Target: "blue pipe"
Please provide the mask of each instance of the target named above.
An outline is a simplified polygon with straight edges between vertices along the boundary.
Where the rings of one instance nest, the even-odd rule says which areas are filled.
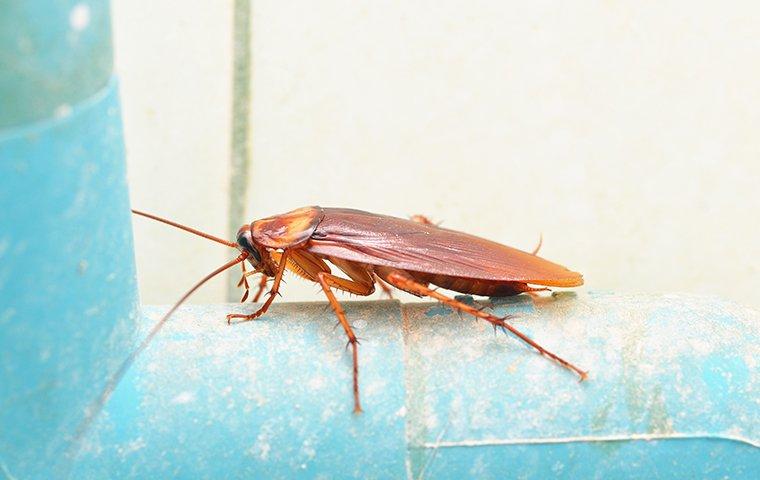
[[[760,472],[760,416],[756,405],[760,372],[756,364],[760,313],[713,297],[685,296],[578,294],[567,293],[536,299],[524,295],[494,304],[496,315],[515,314],[513,324],[550,349],[590,371],[589,381],[580,384],[576,377],[509,336],[494,333],[489,326],[435,304],[400,304],[395,301],[345,302],[346,313],[360,338],[359,376],[364,414],[352,414],[351,354],[345,350],[345,337],[326,303],[276,304],[260,321],[226,325],[226,313],[252,311],[257,305],[183,306],[120,383],[105,411],[84,441],[73,479],[98,479],[107,471],[114,478],[441,478],[643,478],[757,479]],[[148,306],[142,330],[146,333],[166,309]]]
[[[73,434],[87,416],[87,409],[134,344],[139,314],[117,82],[113,77],[108,1],[36,1],[4,3],[0,21],[0,227],[0,353],[2,360],[0,397],[0,478],[59,478],[71,468]]]

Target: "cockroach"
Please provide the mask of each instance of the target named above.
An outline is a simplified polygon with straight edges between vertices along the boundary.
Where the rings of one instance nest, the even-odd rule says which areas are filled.
[[[266,299],[257,310],[249,314],[228,314],[227,321],[250,321],[265,314],[279,292],[283,275],[286,270],[320,285],[346,335],[352,351],[354,412],[360,413],[358,343],[357,338],[333,290],[366,296],[374,292],[376,283],[389,292],[388,285],[417,296],[433,298],[460,312],[470,314],[511,333],[543,355],[578,375],[581,381],[587,378],[586,372],[544,348],[508,323],[509,316],[499,317],[441,293],[432,286],[471,295],[501,297],[545,290],[549,287],[573,287],[583,285],[582,275],[536,255],[539,245],[532,254],[472,235],[441,227],[420,215],[405,219],[351,209],[311,206],[252,222],[238,229],[236,242],[231,242],[163,218],[136,210],[132,213],[173,226],[239,250],[238,256],[209,274],[191,288],[162,318],[114,376],[101,397],[101,406],[134,359],[147,345],[176,309],[206,281],[237,264],[241,265],[243,272],[239,285],[244,287],[243,302],[248,296],[250,288],[247,278],[253,274],[263,274],[253,301],[257,302],[270,277],[273,282]],[[330,264],[348,277],[333,275]],[[253,269],[246,272],[246,260]]]

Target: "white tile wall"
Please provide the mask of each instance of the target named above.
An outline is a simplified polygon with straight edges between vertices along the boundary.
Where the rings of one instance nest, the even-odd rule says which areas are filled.
[[[253,1],[253,159],[248,197],[251,219],[309,204],[349,206],[398,215],[424,213],[445,224],[529,250],[543,231],[545,256],[584,273],[589,288],[622,291],[715,293],[760,306],[755,290],[759,283],[760,234],[755,219],[760,211],[760,67],[759,4],[752,2],[544,2]],[[221,234],[226,231],[226,178],[229,153],[231,2],[190,2],[178,15],[169,1],[153,2],[151,8],[116,0],[117,66],[122,76],[133,203]],[[135,227],[143,298],[149,302],[170,302],[181,290],[226,258],[224,248],[143,223]],[[293,278],[284,290],[286,300],[320,298],[317,288]],[[223,281],[209,285],[196,301],[223,301]]]

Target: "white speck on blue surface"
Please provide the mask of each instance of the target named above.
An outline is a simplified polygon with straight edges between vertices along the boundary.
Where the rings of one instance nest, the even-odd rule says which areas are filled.
[[[90,21],[90,10],[89,6],[83,3],[78,3],[71,11],[69,17],[69,22],[72,29],[76,31],[81,31],[85,29],[89,25]]]

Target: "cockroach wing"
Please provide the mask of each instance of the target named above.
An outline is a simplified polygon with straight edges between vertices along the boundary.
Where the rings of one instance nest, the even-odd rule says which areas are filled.
[[[323,208],[312,206],[297,209],[287,213],[254,221],[251,225],[252,237],[257,244],[270,248],[279,249],[298,247],[307,242],[323,217]]]
[[[335,257],[367,264],[393,267],[404,270],[500,282],[518,282],[549,286],[569,287],[583,284],[582,275],[534,255],[478,237],[460,232],[398,218],[349,209],[322,208],[323,216],[305,248],[318,255]]]

